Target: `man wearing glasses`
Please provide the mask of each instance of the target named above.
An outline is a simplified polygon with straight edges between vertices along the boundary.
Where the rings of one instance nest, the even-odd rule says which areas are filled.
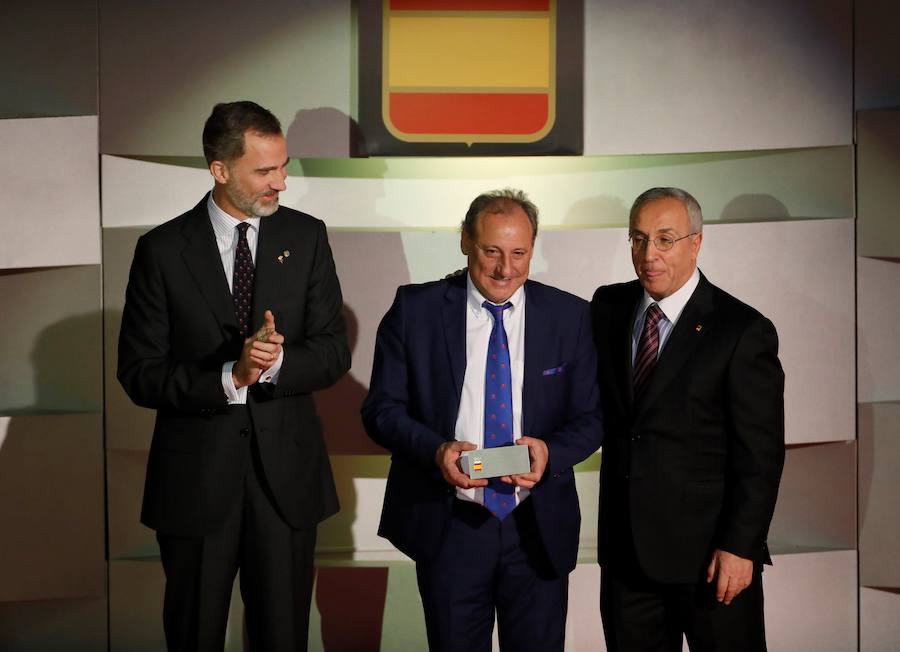
[[[761,572],[763,563],[771,563],[766,542],[784,460],[783,373],[777,354],[778,342],[774,326],[765,316],[711,284],[696,266],[702,240],[702,216],[699,204],[688,192],[675,188],[653,188],[638,196],[630,210],[629,237],[637,281],[600,287],[593,296],[592,307],[606,439],[603,444],[598,558],[602,567],[601,611],[608,650],[681,651],[684,634],[692,651],[765,650]]]

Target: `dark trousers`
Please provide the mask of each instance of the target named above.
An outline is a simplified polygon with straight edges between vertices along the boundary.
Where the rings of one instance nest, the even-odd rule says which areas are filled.
[[[663,584],[650,580],[631,564],[618,565],[612,563],[604,565],[601,574],[601,615],[608,652],[681,652],[684,635],[692,652],[762,652],[766,650],[763,610],[762,568],[755,569],[751,584],[728,605],[715,601],[716,582],[706,583],[705,578],[695,584]]]
[[[251,460],[247,466],[242,497],[237,501],[222,526],[215,532],[202,538],[185,538],[157,533],[166,582],[163,619],[168,650],[173,652],[212,651],[221,652],[224,646],[228,612],[234,579],[239,569],[249,649],[255,652],[302,651],[307,650],[309,613],[313,580],[313,559],[316,531],[300,531],[290,528],[279,515],[266,485],[255,443],[250,441]]]
[[[455,499],[449,532],[434,559],[416,564],[418,583],[424,609],[429,648],[433,652],[490,652],[495,612],[501,649],[519,652],[550,652],[563,651],[567,605],[568,576],[558,577],[552,571],[537,529],[530,499],[526,500],[501,522],[481,506]]]

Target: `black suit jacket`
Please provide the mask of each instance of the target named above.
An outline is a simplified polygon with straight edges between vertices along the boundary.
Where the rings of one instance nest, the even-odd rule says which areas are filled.
[[[399,288],[394,302],[379,326],[370,390],[362,410],[364,425],[373,440],[393,453],[379,533],[416,561],[425,560],[438,551],[449,523],[455,489],[444,481],[434,460],[438,446],[455,437],[455,429],[466,366],[465,336],[466,322],[466,274],[446,280]],[[603,437],[596,380],[596,355],[592,340],[588,304],[580,298],[531,280],[524,287],[526,295],[522,419],[523,434],[545,440],[549,448],[549,464],[541,482],[530,492],[541,537],[556,573],[567,574],[576,564],[580,518],[573,466],[597,450]]]
[[[283,363],[277,385],[256,384],[249,387],[247,408],[228,408],[221,382],[222,364],[239,357],[243,341],[237,329],[232,298],[214,237],[205,197],[194,209],[151,230],[138,240],[131,269],[119,341],[118,379],[134,403],[157,411],[146,476],[142,522],[158,531],[179,536],[203,536],[223,521],[229,505],[239,494],[250,452],[246,419],[249,410],[267,483],[285,520],[295,528],[309,528],[339,509],[331,471],[311,393],[334,383],[349,367],[350,359],[341,312],[342,298],[323,222],[282,206],[275,214],[261,219],[257,246],[251,329],[261,327],[265,309],[274,311],[277,330],[285,336]]]
[[[638,403],[632,395],[632,327],[643,290],[638,281],[598,288],[592,300],[594,331],[600,362],[599,375],[606,433],[602,455],[598,552],[600,564],[625,563],[633,555],[646,575],[659,582],[690,583],[705,575],[712,551],[718,548],[758,562],[770,562],[766,542],[784,460],[783,373],[777,356],[778,340],[773,324],[757,311],[714,286],[701,274],[700,282],[673,329]]]

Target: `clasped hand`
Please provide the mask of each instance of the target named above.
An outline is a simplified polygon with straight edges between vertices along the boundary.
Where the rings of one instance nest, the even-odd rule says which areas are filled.
[[[436,452],[435,461],[440,470],[445,481],[452,485],[463,489],[467,489],[487,486],[488,479],[473,479],[462,472],[459,466],[460,454],[464,451],[476,450],[477,446],[471,442],[449,441],[441,445]],[[535,438],[524,436],[516,441],[516,445],[528,445],[531,468],[529,473],[501,477],[500,480],[505,483],[529,489],[533,488],[541,479],[546,468],[549,456],[549,452],[546,443],[542,440]]]
[[[264,314],[264,323],[258,331],[245,340],[240,357],[232,369],[232,377],[236,389],[256,383],[264,371],[273,366],[281,354],[284,337],[276,331],[274,314],[270,310],[266,310]]]

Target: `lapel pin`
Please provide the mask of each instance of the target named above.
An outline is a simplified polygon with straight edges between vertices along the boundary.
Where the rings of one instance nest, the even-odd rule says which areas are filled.
[[[696,332],[700,333],[702,329],[702,325],[701,324],[697,324],[695,327]]]
[[[277,259],[279,263],[283,263],[284,259],[284,257],[283,255],[279,255],[277,258]]]
[[[288,250],[284,250],[281,255],[278,256],[277,259],[279,263],[284,263],[284,259],[290,256],[290,251]]]

